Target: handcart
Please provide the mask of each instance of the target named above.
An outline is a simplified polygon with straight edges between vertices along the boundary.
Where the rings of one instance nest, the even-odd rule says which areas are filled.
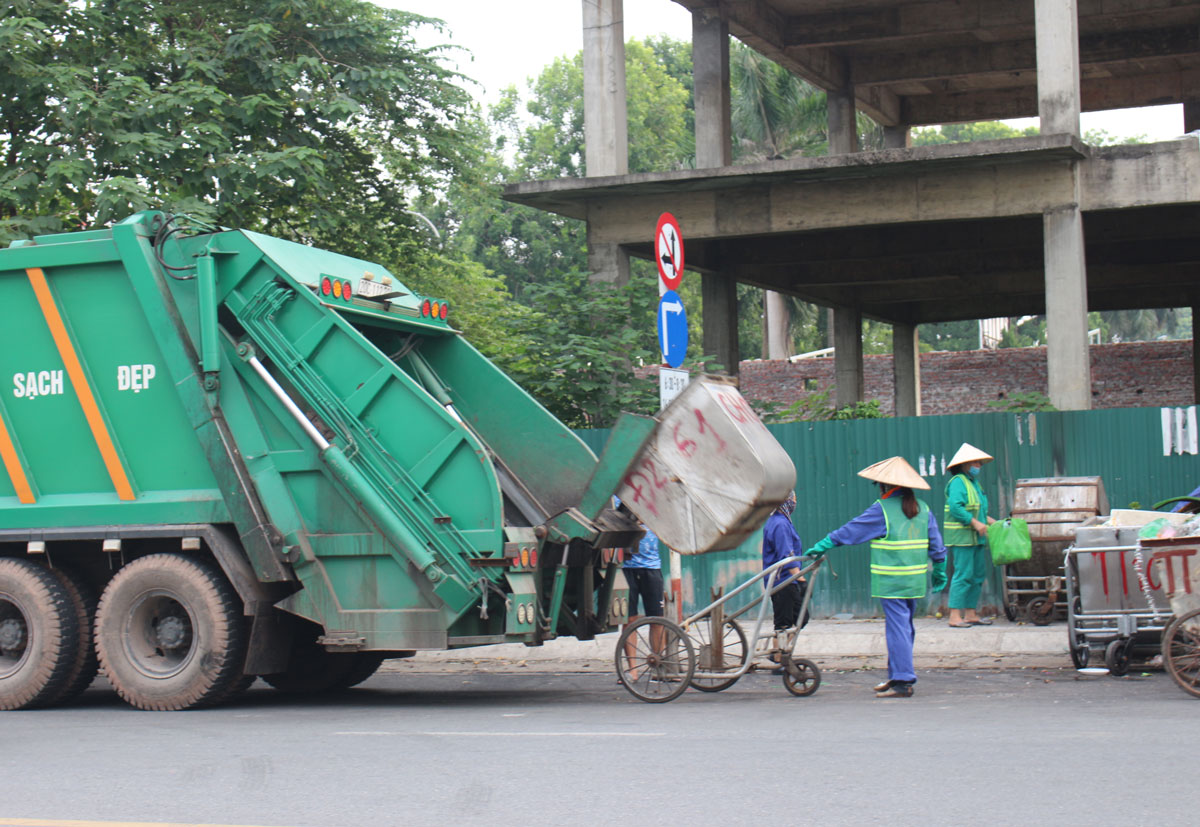
[[[1200,537],[1191,536],[1157,540],[1143,540],[1144,544],[1151,553],[1151,570],[1166,590],[1172,617],[1162,636],[1161,652],[1164,666],[1181,688],[1192,696],[1200,697],[1200,561],[1195,557],[1200,550]]]
[[[1027,521],[1033,546],[1031,559],[1004,566],[1001,573],[1002,599],[1005,616],[1012,622],[1026,620],[1036,625],[1047,625],[1068,615],[1067,599],[1063,591],[1065,575],[1062,563],[1065,549],[1072,543],[1072,528],[1090,518],[1108,513],[1108,503],[1102,479],[1095,477],[1060,477],[1017,479],[1010,516]]]
[[[1186,572],[1200,538],[1179,538],[1170,540],[1140,540],[1139,532],[1146,519],[1147,512],[1117,512],[1112,525],[1100,525],[1101,517],[1092,518],[1075,529],[1075,543],[1065,551],[1068,615],[1068,641],[1072,660],[1077,668],[1087,667],[1093,651],[1103,652],[1105,663],[1112,675],[1126,675],[1133,660],[1151,658],[1163,645],[1164,632],[1173,618],[1169,595]],[[1190,545],[1171,550],[1166,549],[1184,539],[1190,540]],[[1129,516],[1123,525],[1121,514]]]
[[[643,617],[625,627],[617,642],[615,658],[619,680],[630,693],[642,701],[656,703],[674,700],[690,686],[705,692],[719,692],[735,684],[745,673],[760,668],[782,668],[783,685],[791,694],[803,697],[817,692],[822,676],[815,662],[794,656],[800,629],[773,631],[773,625],[763,628],[770,615],[770,596],[804,576],[808,581],[799,616],[803,619],[808,609],[817,573],[826,560],[791,557],[777,562],[678,624],[661,617]],[[736,611],[725,613],[728,602],[764,581],[757,598]],[[758,608],[749,639],[736,619]],[[784,577],[783,569],[800,563],[800,573]]]

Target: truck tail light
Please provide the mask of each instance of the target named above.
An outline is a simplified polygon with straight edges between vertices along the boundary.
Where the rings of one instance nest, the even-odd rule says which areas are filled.
[[[443,321],[447,318],[448,312],[448,304],[442,302],[440,313],[440,317]]]
[[[342,297],[347,301],[351,300],[353,293],[351,283],[348,281],[342,283]]]
[[[321,285],[321,291],[323,295],[328,296],[332,294],[333,290],[333,285],[332,280],[328,277],[323,277]]]
[[[439,302],[434,301],[431,306],[431,316],[436,319],[440,317],[441,308]]]
[[[538,553],[536,548],[532,548],[534,549],[530,549],[529,556],[529,565],[536,568],[538,559]]]
[[[421,313],[423,317],[429,316],[431,311],[431,302],[427,299],[422,303]]]
[[[520,563],[522,567],[528,567],[530,564],[530,554],[528,548],[522,548],[520,552]]]

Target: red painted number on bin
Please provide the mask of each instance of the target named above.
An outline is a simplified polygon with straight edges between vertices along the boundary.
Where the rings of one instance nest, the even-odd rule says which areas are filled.
[[[659,516],[656,504],[656,498],[657,490],[666,487],[667,480],[661,476],[651,460],[647,458],[642,460],[640,468],[627,474],[624,481],[633,493],[632,500],[635,504],[640,504],[644,506],[655,516]],[[639,478],[641,483],[636,482]]]
[[[699,437],[707,436],[716,441],[716,453],[721,453],[726,450],[727,444],[707,421],[700,409],[693,409]],[[700,445],[694,440],[679,433],[684,424],[681,422],[676,424],[673,430],[673,435],[676,447],[685,457],[692,457]]]
[[[734,421],[741,423],[758,422],[758,418],[743,397],[738,394],[717,392],[717,397],[721,405]]]

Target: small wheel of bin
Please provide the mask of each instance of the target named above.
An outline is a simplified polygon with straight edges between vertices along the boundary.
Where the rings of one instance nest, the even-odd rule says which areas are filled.
[[[738,679],[737,673],[746,661],[748,645],[745,633],[736,621],[729,619],[722,624],[721,636],[714,652],[711,622],[705,621],[689,626],[688,633],[697,657],[697,672],[734,673],[735,677],[728,679],[705,677],[693,677],[689,684],[698,690],[708,692],[719,692],[735,684]]]
[[[1086,668],[1090,659],[1090,648],[1086,642],[1080,643],[1076,642],[1072,642],[1070,646],[1070,653],[1073,664],[1078,669]]]
[[[682,694],[691,682],[696,666],[695,650],[689,637],[678,625],[661,617],[642,617],[625,628],[618,640],[615,656],[618,677],[623,686],[639,700],[652,703],[668,702]]]
[[[1030,621],[1035,625],[1042,626],[1047,626],[1052,622],[1053,610],[1047,610],[1048,597],[1037,597],[1030,601],[1026,608],[1027,616]]]
[[[1200,697],[1200,608],[1180,616],[1170,623],[1164,633],[1162,643],[1163,662],[1171,676],[1184,691],[1193,696]]]
[[[1128,673],[1130,658],[1130,651],[1129,640],[1118,639],[1110,642],[1106,648],[1105,657],[1105,662],[1111,674],[1115,676],[1122,676]]]
[[[821,680],[821,674],[819,668],[813,661],[802,658],[792,658],[784,657],[784,663],[783,684],[788,691],[795,696],[804,697],[814,694],[820,686]]]

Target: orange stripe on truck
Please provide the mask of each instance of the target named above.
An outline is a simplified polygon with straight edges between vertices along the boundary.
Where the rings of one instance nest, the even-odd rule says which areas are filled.
[[[50,290],[45,276],[41,268],[28,268],[26,272],[84,413],[120,500],[131,500],[135,499],[130,483],[107,428]]]
[[[26,504],[31,504],[36,501],[19,459],[13,442],[2,416],[0,416],[0,456],[6,469],[19,501]]]

